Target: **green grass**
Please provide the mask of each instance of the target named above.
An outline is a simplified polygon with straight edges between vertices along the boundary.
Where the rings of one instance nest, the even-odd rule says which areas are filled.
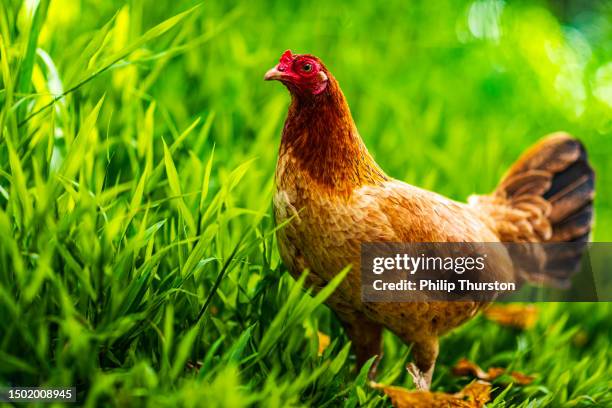
[[[391,402],[366,385],[365,371],[356,374],[347,339],[336,319],[323,303],[333,284],[313,298],[288,276],[277,254],[271,208],[275,159],[289,95],[281,86],[262,82],[262,76],[286,48],[320,55],[335,74],[347,96],[362,136],[382,167],[392,176],[458,199],[492,190],[504,170],[522,150],[545,134],[563,128],[584,140],[598,175],[594,240],[612,240],[612,119],[611,74],[612,8],[607,2],[566,2],[566,9],[550,10],[538,2],[367,2],[240,2],[148,1],[41,0],[33,11],[31,1],[3,0],[0,21],[0,384],[51,386],[77,385],[79,400],[83,405],[148,406],[388,406]],[[496,384],[494,407],[612,406],[612,307],[608,304],[543,304],[536,328],[521,333],[478,318],[444,337],[433,387],[454,393],[468,381],[449,374],[450,367],[463,356],[483,366],[506,366],[537,376],[535,383],[525,387]],[[404,369],[410,349],[387,332],[379,382],[412,386]],[[317,352],[317,330],[331,335],[332,343],[320,357]]]

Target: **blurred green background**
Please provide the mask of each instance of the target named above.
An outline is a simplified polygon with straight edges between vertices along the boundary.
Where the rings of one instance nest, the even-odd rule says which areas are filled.
[[[309,298],[285,272],[276,252],[270,208],[277,149],[289,98],[283,86],[263,82],[262,77],[286,49],[318,55],[339,80],[366,145],[389,175],[457,199],[492,190],[504,171],[526,147],[553,130],[566,130],[584,141],[597,174],[595,241],[612,239],[612,7],[610,1],[360,1],[232,2],[160,1],[3,0],[0,21],[0,383],[19,385],[78,385],[80,400],[90,405],[199,405],[202,400],[221,406],[253,405],[385,405],[390,403],[353,373],[347,340],[321,297]],[[467,381],[450,377],[448,367],[460,357],[471,357],[482,365],[506,365],[538,375],[535,385],[512,388],[501,395],[493,406],[610,404],[610,306],[606,304],[546,304],[535,329],[520,334],[477,319],[445,338],[434,388],[454,392]],[[409,360],[407,347],[388,334],[381,381],[410,385],[402,366]],[[332,336],[332,344],[320,357],[317,352],[317,329]]]

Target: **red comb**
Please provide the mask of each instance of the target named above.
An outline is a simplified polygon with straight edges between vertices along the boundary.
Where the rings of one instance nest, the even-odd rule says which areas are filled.
[[[292,50],[286,50],[282,55],[279,62],[284,64],[288,64],[289,63],[293,60],[294,56],[291,51]]]

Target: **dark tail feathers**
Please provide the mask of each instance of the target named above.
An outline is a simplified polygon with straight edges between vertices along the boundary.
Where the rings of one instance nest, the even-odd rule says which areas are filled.
[[[565,133],[555,133],[543,139],[527,150],[509,170],[496,190],[495,195],[506,200],[512,207],[527,215],[526,219],[517,218],[516,222],[527,222],[533,234],[526,237],[512,237],[511,241],[534,242],[571,242],[576,244],[561,246],[544,246],[545,248],[552,247],[551,251],[547,251],[545,264],[548,273],[552,270],[558,272],[554,279],[558,283],[568,279],[570,272],[578,268],[585,247],[590,235],[593,218],[593,207],[595,174],[588,161],[587,154],[582,143]]]

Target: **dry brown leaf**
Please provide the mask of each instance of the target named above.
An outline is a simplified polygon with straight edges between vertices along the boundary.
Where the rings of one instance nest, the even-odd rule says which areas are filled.
[[[456,394],[455,396],[471,403],[470,407],[475,407],[479,408],[484,406],[491,398],[490,394],[491,392],[491,384],[485,381],[474,381],[466,386],[463,390]]]
[[[512,304],[510,305],[493,305],[486,309],[484,312],[485,317],[501,325],[513,327],[525,330],[533,327],[537,321],[538,315],[538,309],[533,305]]]
[[[416,390],[408,390],[404,388],[395,386],[387,386],[375,383],[370,384],[374,388],[381,389],[391,400],[394,407],[399,408],[481,408],[490,400],[491,384],[481,381],[476,381],[466,386],[461,392],[453,394]]]
[[[462,357],[455,365],[452,369],[452,371],[455,376],[474,376],[480,379],[484,379],[488,378],[487,373],[482,370],[479,366],[472,362]]]
[[[486,373],[488,378],[490,378],[489,382],[490,381],[502,375],[506,371],[504,368],[498,367],[490,367],[487,371]],[[487,380],[486,377],[485,380]]]
[[[515,371],[511,372],[511,376],[514,380],[517,383],[521,385],[526,385],[530,384],[534,381],[535,377],[530,375],[527,375],[523,373]]]
[[[492,381],[504,374],[506,369],[499,367],[491,367],[486,372],[483,370],[476,364],[464,358],[461,358],[452,369],[453,374],[457,376],[473,376],[479,379],[487,381]],[[527,385],[533,382],[534,377],[514,370],[510,375],[513,379],[515,383],[522,385]]]
[[[486,372],[483,370],[476,364],[464,358],[461,358],[452,369],[453,374],[457,376],[473,376],[479,379],[487,381],[491,381],[503,374],[505,371],[505,369],[500,367],[493,367],[489,368]]]
[[[330,343],[330,337],[324,333],[323,333],[319,331],[317,332],[318,340],[318,355],[321,356]]]

